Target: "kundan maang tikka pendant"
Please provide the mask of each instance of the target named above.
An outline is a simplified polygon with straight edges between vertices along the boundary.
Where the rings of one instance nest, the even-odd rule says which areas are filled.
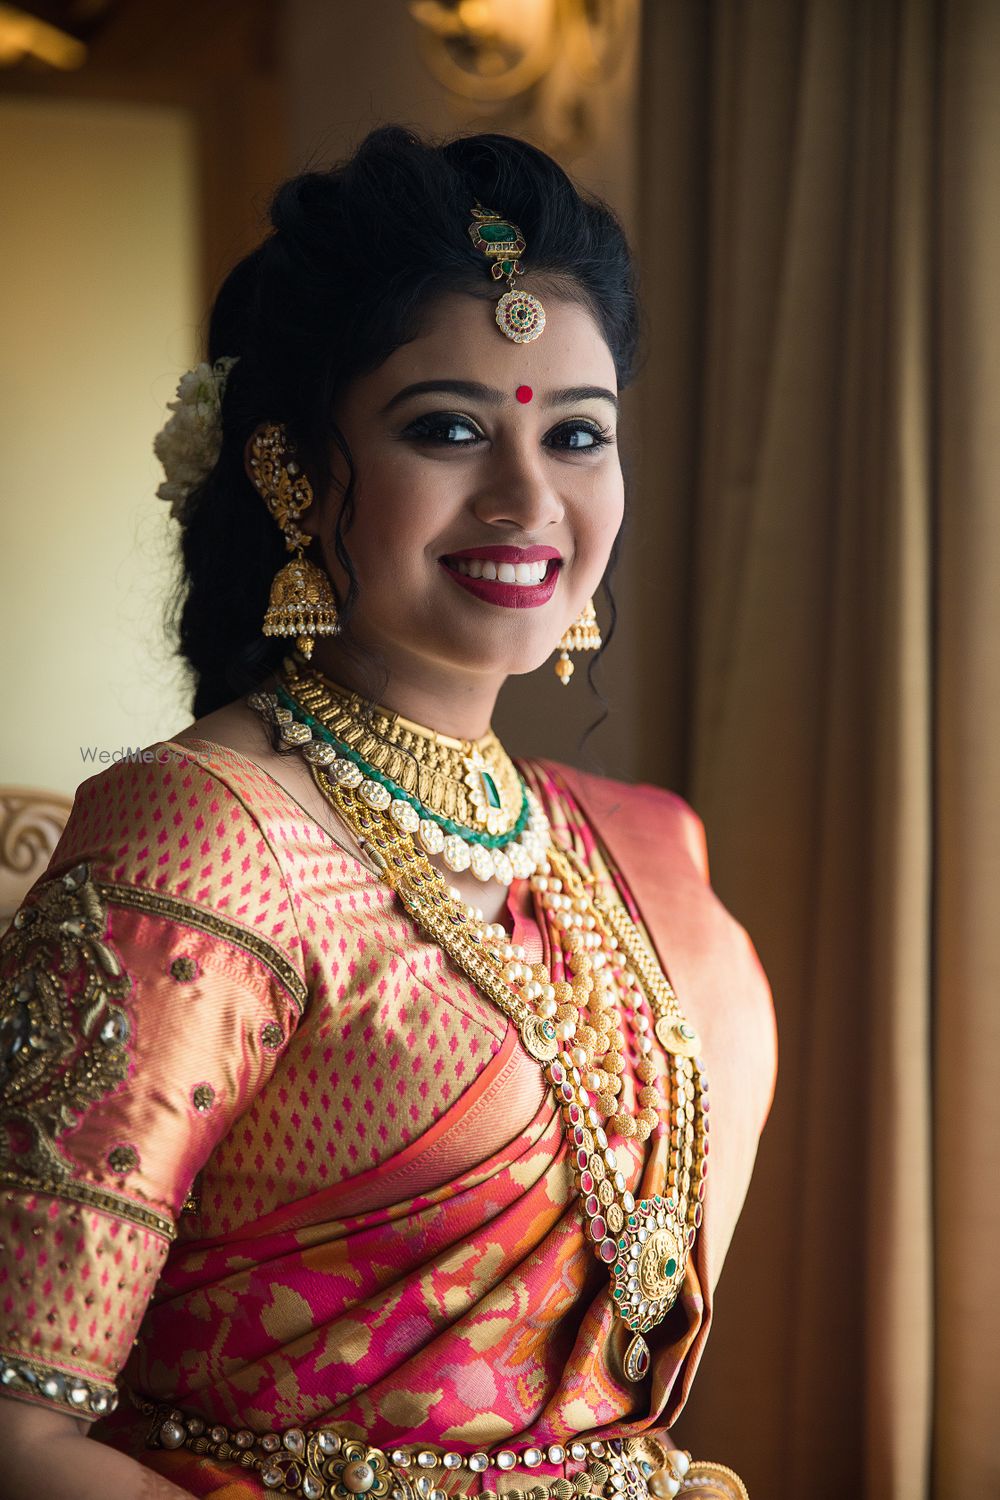
[[[518,225],[476,204],[472,211],[473,218],[468,231],[474,246],[491,260],[491,275],[495,281],[507,280],[508,289],[500,298],[496,308],[495,317],[498,327],[512,341],[522,343],[538,338],[545,326],[545,311],[540,301],[530,293],[514,288],[514,277],[525,273],[519,258],[527,246]]]

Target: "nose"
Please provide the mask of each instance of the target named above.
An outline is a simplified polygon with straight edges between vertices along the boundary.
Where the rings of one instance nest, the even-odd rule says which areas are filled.
[[[513,441],[503,447],[497,446],[491,454],[471,505],[479,520],[492,525],[506,525],[526,533],[538,533],[561,521],[564,515],[563,501],[546,470],[543,459],[530,446]]]

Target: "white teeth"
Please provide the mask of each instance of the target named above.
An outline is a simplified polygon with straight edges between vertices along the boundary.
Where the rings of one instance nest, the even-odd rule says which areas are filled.
[[[462,575],[473,578],[506,583],[515,583],[520,586],[536,586],[545,580],[549,565],[548,560],[516,564],[504,563],[496,564],[492,561],[476,558],[452,560],[451,566]]]

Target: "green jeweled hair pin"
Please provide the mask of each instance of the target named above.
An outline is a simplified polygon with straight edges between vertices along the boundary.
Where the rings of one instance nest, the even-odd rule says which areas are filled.
[[[529,292],[514,289],[514,277],[524,274],[519,257],[525,251],[526,243],[518,226],[477,203],[472,210],[473,218],[468,230],[473,245],[491,260],[491,276],[497,281],[507,280],[508,289],[500,298],[496,308],[496,322],[502,333],[511,340],[520,343],[532,341],[540,335],[545,325],[545,311],[540,301]]]

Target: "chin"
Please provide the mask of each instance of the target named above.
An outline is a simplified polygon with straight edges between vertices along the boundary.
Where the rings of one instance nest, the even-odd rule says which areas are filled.
[[[545,651],[534,656],[521,658],[516,665],[508,663],[505,670],[505,676],[515,676],[528,675],[540,669],[553,657],[556,647],[550,646]]]
[[[523,650],[519,649],[508,640],[503,643],[503,649],[497,649],[498,642],[476,642],[467,635],[457,642],[453,636],[446,642],[428,643],[426,655],[461,675],[473,674],[487,678],[502,678],[530,673],[545,663],[553,654],[555,648],[549,640],[542,644],[525,645]]]

